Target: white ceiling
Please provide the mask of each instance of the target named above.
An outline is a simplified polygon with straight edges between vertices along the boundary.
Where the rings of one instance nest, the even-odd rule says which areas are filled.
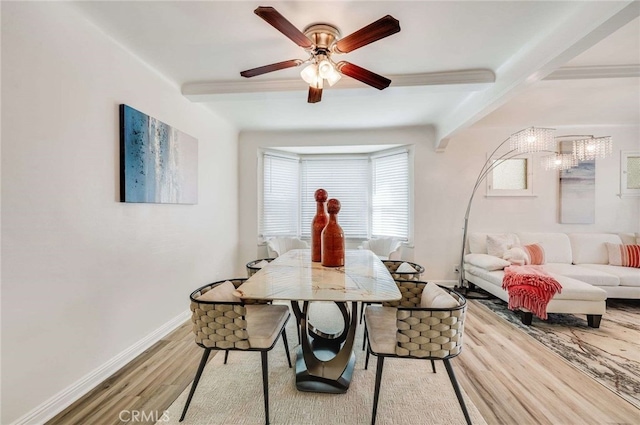
[[[252,1],[98,2],[76,2],[77,9],[109,35],[178,86],[191,100],[202,102],[242,130],[335,129],[433,125],[438,135],[436,148],[444,149],[450,135],[479,121],[485,125],[505,125],[520,120],[526,125],[547,125],[595,123],[637,123],[640,119],[640,3],[624,1],[487,2],[435,1],[306,1],[257,3]],[[298,75],[301,68],[285,69],[246,80],[238,74],[243,70],[289,59],[306,59],[307,53],[252,12],[258,5],[272,6],[300,30],[312,23],[326,22],[337,26],[345,36],[389,13],[400,21],[401,32],[340,57],[389,78],[406,75],[477,69],[493,71],[496,82],[394,87],[379,91],[345,77],[333,87],[324,89],[322,103],[307,104],[307,88]],[[289,90],[251,92],[255,83],[269,85],[284,81]],[[220,84],[243,93],[215,93]],[[595,72],[598,79],[584,79],[585,71]],[[562,66],[569,74],[552,73]],[[620,114],[605,106],[613,104]],[[602,78],[622,75],[627,78]]]

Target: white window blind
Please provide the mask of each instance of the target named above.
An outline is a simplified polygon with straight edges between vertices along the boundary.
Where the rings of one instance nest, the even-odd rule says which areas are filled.
[[[372,173],[373,177],[372,194],[372,236],[392,236],[407,240],[409,235],[410,188],[409,175],[409,158],[407,150],[384,156],[372,157]]]
[[[327,159],[302,157],[301,166],[301,237],[311,237],[311,224],[316,211],[316,204],[313,193],[319,188],[325,189],[328,193],[329,199],[335,198],[341,202],[341,209],[338,215],[338,222],[342,228],[346,237],[355,238],[367,238],[369,226],[369,187],[370,183],[369,158],[365,157],[338,157]]]
[[[263,192],[261,222],[261,237],[286,236],[297,236],[299,229],[299,160],[271,155],[265,153],[263,164]]]

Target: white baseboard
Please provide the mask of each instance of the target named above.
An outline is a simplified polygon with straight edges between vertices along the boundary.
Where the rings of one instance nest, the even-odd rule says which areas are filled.
[[[11,425],[29,425],[45,423],[90,391],[147,349],[168,334],[184,323],[190,317],[191,312],[187,310],[163,325],[136,343],[117,355],[76,382],[15,421]]]

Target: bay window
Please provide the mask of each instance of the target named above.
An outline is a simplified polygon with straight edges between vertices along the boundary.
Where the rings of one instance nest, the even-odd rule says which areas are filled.
[[[412,180],[410,162],[410,149],[406,148],[363,154],[283,155],[278,151],[265,150],[262,155],[262,199],[260,213],[260,235],[262,239],[277,236],[297,236],[308,240],[311,236],[311,223],[316,211],[314,193],[319,187],[327,190],[329,197],[338,199],[342,206],[338,219],[347,239],[362,240],[379,236],[392,236],[410,242]]]

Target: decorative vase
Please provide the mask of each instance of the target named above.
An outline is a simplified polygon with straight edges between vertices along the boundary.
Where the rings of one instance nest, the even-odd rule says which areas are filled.
[[[317,189],[314,194],[314,196],[317,206],[316,214],[313,219],[311,231],[312,247],[312,253],[311,258],[313,262],[320,262],[322,255],[321,245],[322,239],[321,233],[327,224],[328,220],[328,216],[325,210],[325,203],[328,197],[327,191],[323,189]]]
[[[322,232],[322,251],[321,262],[323,266],[332,267],[337,267],[344,266],[345,260],[345,256],[344,233],[337,220],[337,215],[340,210],[340,202],[336,199],[330,199],[327,203],[327,210],[329,214],[329,220]]]

